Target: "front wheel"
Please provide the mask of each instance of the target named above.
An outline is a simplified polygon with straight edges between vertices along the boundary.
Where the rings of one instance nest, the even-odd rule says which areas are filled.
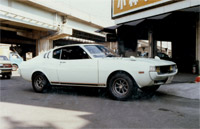
[[[45,89],[46,89],[49,84],[49,83],[46,77],[44,77],[46,76],[41,73],[40,73],[38,74],[37,74],[33,77],[32,84],[34,91],[39,93],[43,93]]]
[[[130,98],[135,92],[136,94],[137,88],[137,87],[131,77],[130,78],[127,74],[123,73],[118,73],[111,77],[111,78],[108,84],[108,88],[111,96],[115,99],[120,100],[126,100]]]

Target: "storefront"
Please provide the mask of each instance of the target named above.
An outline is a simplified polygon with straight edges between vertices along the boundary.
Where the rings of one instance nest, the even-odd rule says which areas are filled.
[[[148,57],[154,57],[157,55],[158,49],[157,51],[158,46],[157,45],[158,41],[163,41],[171,42],[172,50],[172,61],[176,62],[181,72],[186,72],[188,73],[197,72],[200,67],[199,63],[200,59],[200,4],[200,0],[112,0],[112,18],[115,20],[116,26],[105,28],[102,30],[110,34],[108,35],[116,35],[119,47],[119,51],[121,55],[126,55],[127,51],[131,51],[133,55],[136,55],[138,46],[138,40],[148,40],[149,45],[148,50]]]

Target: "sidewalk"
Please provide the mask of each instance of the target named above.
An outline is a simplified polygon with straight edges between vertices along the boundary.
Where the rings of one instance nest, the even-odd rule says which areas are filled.
[[[200,83],[193,83],[195,82],[195,78],[199,75],[191,74],[180,73],[176,75],[173,80],[171,84],[162,85],[162,86],[157,90],[166,94],[182,97],[192,99],[199,99],[200,101]]]
[[[157,90],[166,94],[182,97],[192,99],[199,99],[200,101],[200,83],[174,83],[170,84],[163,85]]]

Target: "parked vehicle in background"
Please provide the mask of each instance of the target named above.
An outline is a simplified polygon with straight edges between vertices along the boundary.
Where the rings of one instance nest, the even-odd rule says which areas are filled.
[[[12,64],[11,63],[6,56],[0,55],[0,75],[2,75],[2,78],[6,78],[10,79],[12,74]]]
[[[114,99],[121,100],[125,100],[129,98],[134,95],[137,95],[138,88],[144,91],[146,90],[154,92],[158,89],[160,85],[171,82],[174,76],[178,71],[175,63],[170,61],[161,60],[158,58],[154,59],[138,58],[133,57],[127,58],[118,57],[110,51],[105,47],[101,45],[91,44],[81,44],[77,45],[68,45],[53,49],[46,52],[32,59],[21,64],[19,72],[24,79],[32,82],[33,89],[37,92],[42,92],[51,85],[68,86],[96,87],[103,87],[107,88],[110,94]]]
[[[161,59],[166,60],[171,60],[171,58],[166,54],[161,52],[157,52],[157,56]]]
[[[166,60],[171,60],[171,58],[166,54],[161,52],[157,52],[157,56],[161,59]],[[145,57],[148,58],[148,52],[146,52],[142,54],[141,53],[141,57]]]
[[[16,71],[21,63],[23,62],[23,58],[16,52],[10,52],[9,59],[11,61],[13,68],[14,71]]]

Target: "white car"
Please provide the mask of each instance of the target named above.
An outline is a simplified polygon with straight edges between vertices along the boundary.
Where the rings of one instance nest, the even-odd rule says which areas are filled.
[[[9,80],[11,78],[12,72],[12,64],[11,63],[6,56],[0,55],[0,75],[2,75],[2,78],[6,78],[6,76]]]
[[[121,100],[125,100],[129,98],[133,95],[137,93],[138,88],[145,90],[149,90],[154,91],[158,89],[160,85],[164,84],[171,81],[173,77],[178,71],[175,63],[168,61],[161,60],[157,56],[156,59],[137,58],[133,57],[127,58],[117,57],[105,47],[101,45],[93,44],[79,44],[77,45],[68,45],[57,48],[52,49],[28,61],[24,62],[20,65],[20,73],[23,78],[32,82],[33,89],[37,92],[43,92],[47,88],[52,85],[93,87],[104,87],[108,89],[111,96],[115,99]]]

